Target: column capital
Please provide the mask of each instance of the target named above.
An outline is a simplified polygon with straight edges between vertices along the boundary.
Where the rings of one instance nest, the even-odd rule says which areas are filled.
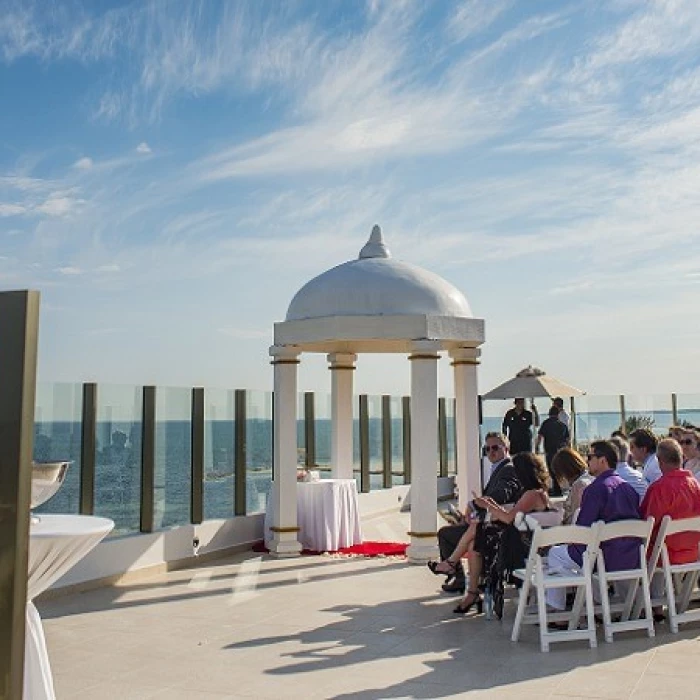
[[[269,354],[272,358],[271,364],[299,364],[300,349],[296,346],[280,346],[274,345],[269,347]]]
[[[355,363],[357,359],[357,355],[353,353],[332,353],[327,355],[327,361],[329,364],[329,369],[334,370],[338,369],[353,370],[355,369]]]
[[[417,340],[410,343],[410,353],[408,360],[427,359],[432,359],[439,360],[440,358],[439,352],[443,349],[441,341],[427,340]]]
[[[452,366],[463,365],[476,365],[480,364],[480,359],[481,352],[479,348],[468,348],[463,347],[459,348],[454,348],[449,351],[449,354],[452,359]]]

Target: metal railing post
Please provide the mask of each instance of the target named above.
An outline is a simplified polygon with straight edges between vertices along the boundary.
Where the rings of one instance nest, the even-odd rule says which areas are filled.
[[[577,449],[577,437],[576,416],[576,412],[575,399],[572,395],[570,398],[570,433],[571,441],[573,449]]]
[[[156,402],[156,386],[143,386],[142,420],[142,448],[141,481],[140,530],[146,534],[154,531],[155,462],[155,424]]]
[[[23,690],[29,534],[29,514],[31,494],[31,464],[33,448],[34,418],[36,387],[37,349],[40,297],[38,291],[0,292],[0,327],[3,331],[0,346],[0,501],[0,550],[2,556],[0,570],[0,697],[15,700],[22,698]]]
[[[411,414],[410,397],[404,396],[402,399],[402,447],[403,457],[404,479],[404,484],[411,484]]]
[[[80,477],[79,510],[80,514],[89,515],[94,515],[96,456],[96,445],[97,383],[84,383],[82,389],[82,417],[81,440],[81,460]]]
[[[359,396],[359,422],[360,444],[360,492],[365,493],[370,493],[370,454],[369,431],[369,419],[368,396],[364,394]]]
[[[316,443],[315,420],[315,397],[313,392],[304,392],[304,424],[305,446],[305,468],[315,468],[316,464]]]
[[[448,475],[448,461],[447,438],[446,402],[445,397],[443,397],[438,399],[438,440],[439,462],[439,477],[445,477]]]
[[[204,408],[204,387],[193,387],[191,395],[191,482],[190,505],[190,524],[202,524],[204,517],[204,425],[205,421]]]
[[[672,416],[672,425],[679,425],[678,415],[677,394],[672,392],[671,396]]]
[[[246,515],[247,508],[247,390],[235,390],[235,441],[234,464],[234,516]]]
[[[626,432],[625,428],[626,424],[626,418],[627,420],[626,412],[625,399],[624,395],[620,395],[619,397],[620,413],[621,421],[620,425],[620,429],[622,432]]]
[[[382,456],[383,478],[383,488],[392,488],[392,428],[391,399],[391,395],[383,395],[381,404],[382,414]]]

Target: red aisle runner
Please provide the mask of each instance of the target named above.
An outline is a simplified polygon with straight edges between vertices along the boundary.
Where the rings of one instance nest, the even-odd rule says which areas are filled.
[[[408,544],[404,543],[386,542],[376,542],[368,541],[332,552],[327,552],[330,554],[337,554],[351,556],[373,557],[382,556],[405,556]],[[259,553],[265,553],[269,551],[261,541],[253,546],[253,551]],[[323,553],[310,550],[303,550],[301,554],[310,555],[317,555]]]

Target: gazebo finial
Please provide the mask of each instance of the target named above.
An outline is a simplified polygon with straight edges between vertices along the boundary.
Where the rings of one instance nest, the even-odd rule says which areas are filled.
[[[375,224],[373,227],[368,241],[359,253],[359,259],[376,258],[390,258],[392,255],[384,243],[380,226]]]

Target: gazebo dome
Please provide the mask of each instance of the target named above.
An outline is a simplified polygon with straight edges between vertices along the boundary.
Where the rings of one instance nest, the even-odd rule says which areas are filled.
[[[380,227],[375,225],[368,242],[360,252],[358,259],[341,264],[312,279],[299,290],[290,303],[286,316],[287,322],[338,316],[383,316],[416,315],[464,318],[472,318],[472,312],[464,295],[455,287],[439,276],[418,266],[393,259],[383,241]]]

